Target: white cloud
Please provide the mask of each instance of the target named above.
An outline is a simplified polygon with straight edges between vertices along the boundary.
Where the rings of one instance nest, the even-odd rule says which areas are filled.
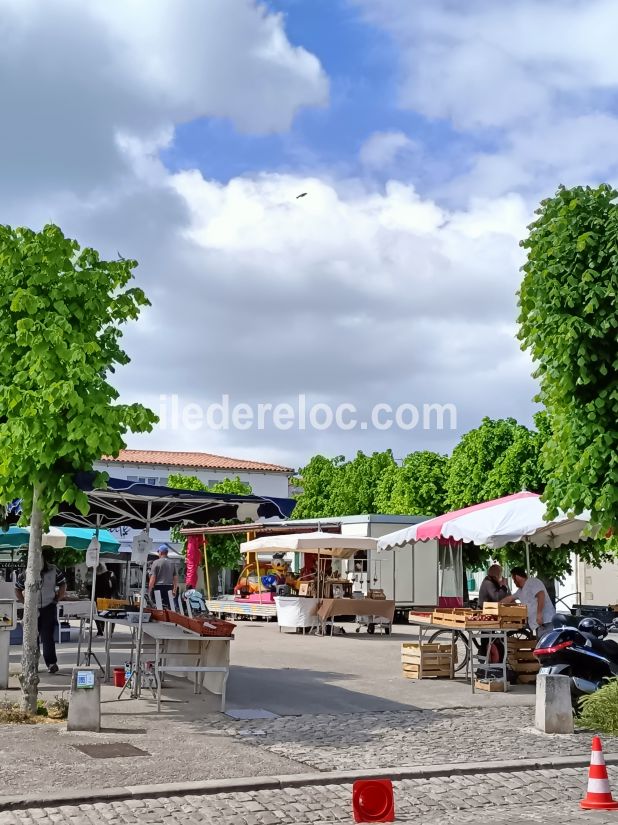
[[[468,194],[500,195],[509,191],[526,192],[532,200],[555,189],[559,183],[593,183],[616,174],[615,147],[618,124],[614,104],[618,81],[618,51],[613,47],[618,21],[618,7],[613,0],[526,0],[515,3],[497,3],[492,0],[471,0],[463,4],[446,0],[352,0],[367,20],[389,31],[398,47],[400,66],[400,104],[423,116],[447,122],[453,129],[478,139],[479,147],[462,171],[459,157],[453,184],[447,183],[440,193],[464,197]]]
[[[397,159],[403,155],[413,153],[418,150],[417,144],[401,131],[389,131],[387,132],[375,132],[365,141],[360,150],[359,157],[362,164],[370,169],[382,170],[390,168]]]
[[[53,219],[72,235],[115,258],[117,253],[140,260],[138,279],[154,304],[127,333],[126,343],[134,362],[117,375],[124,398],[155,402],[160,394],[178,393],[185,401],[213,402],[226,392],[239,402],[278,402],[305,392],[312,400],[351,401],[362,409],[376,402],[457,403],[462,427],[475,425],[482,414],[527,416],[533,389],[526,358],[520,353],[512,331],[521,252],[517,245],[529,216],[529,205],[521,196],[493,191],[451,210],[395,178],[378,191],[370,182],[291,174],[256,174],[218,184],[194,169],[171,175],[161,162],[158,150],[173,141],[176,124],[206,116],[230,118],[238,129],[259,133],[286,129],[300,107],[325,103],[329,84],[316,58],[287,41],[283,19],[249,0],[84,2],[75,0],[7,0],[0,12],[5,37],[0,70],[9,81],[0,92],[7,128],[0,133],[3,221],[36,225]],[[400,456],[419,446],[447,449],[458,434],[268,432],[226,433],[158,433],[140,440],[158,447],[215,450],[296,464],[318,449],[332,454],[392,446]],[[404,134],[377,134],[364,146],[365,162],[388,164],[414,148]]]
[[[175,125],[202,117],[229,118],[237,129],[254,134],[287,130],[300,107],[326,104],[328,96],[328,80],[315,56],[287,41],[282,16],[267,13],[264,7],[248,0],[89,0],[88,4],[77,0],[13,0],[0,9],[3,45],[0,55],[0,75],[4,78],[0,98],[5,126],[0,135],[0,173],[5,187],[21,198],[34,186],[38,192],[63,190],[82,193],[114,177],[120,182],[129,170],[126,155],[118,146],[118,136],[156,145],[168,141]]]

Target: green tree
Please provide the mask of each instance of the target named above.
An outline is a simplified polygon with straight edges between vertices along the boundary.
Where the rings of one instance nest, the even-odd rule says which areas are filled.
[[[502,478],[501,469],[509,450],[521,457],[521,447],[527,443],[528,430],[511,418],[496,420],[484,417],[480,426],[464,434],[454,449],[449,461],[446,482],[446,499],[449,509],[458,509],[503,495],[521,491],[523,479],[511,473],[508,478]],[[512,470],[512,462],[508,461],[508,467]]]
[[[519,338],[537,365],[535,375],[540,381],[539,399],[546,406],[551,422],[551,434],[542,452],[548,473],[544,497],[548,505],[548,516],[553,517],[559,508],[576,513],[589,509],[593,520],[607,530],[615,530],[618,523],[618,272],[618,191],[605,184],[598,187],[560,188],[555,196],[542,202],[527,237],[522,243],[527,255],[519,298]]]
[[[446,499],[445,480],[448,464],[448,457],[429,451],[419,451],[408,454],[400,466],[395,465],[386,468],[378,484],[376,499],[377,512],[388,514],[402,514],[436,516],[446,511]]]
[[[209,575],[212,581],[221,569],[231,569],[237,566],[241,560],[240,543],[238,536],[221,534],[208,536],[207,555],[209,566]],[[171,474],[168,479],[168,485],[173,488],[207,492],[240,495],[249,495],[253,492],[250,485],[241,481],[239,477],[233,478],[226,478],[209,487],[196,477],[179,474]],[[184,538],[176,527],[172,532],[172,540],[181,542]],[[228,524],[233,522],[224,520],[221,524]]]
[[[379,482],[383,475],[396,466],[391,450],[366,455],[360,450],[354,459],[341,465],[335,477],[332,498],[333,515],[339,516],[376,513],[378,509],[377,498]]]
[[[340,469],[344,462],[344,457],[327,458],[321,455],[313,456],[308,464],[299,471],[299,475],[296,481],[297,485],[302,488],[302,493],[298,496],[296,505],[292,515],[295,519],[318,518],[335,515],[334,508],[334,496]]]
[[[131,260],[103,261],[94,249],[81,249],[76,241],[66,238],[58,227],[49,224],[40,232],[0,225],[0,499],[22,498],[23,519],[32,525],[26,575],[22,669],[23,708],[33,715],[36,711],[38,680],[37,609],[40,586],[42,531],[63,501],[88,512],[88,497],[73,484],[76,471],[89,471],[101,455],[116,455],[125,446],[124,435],[128,432],[150,431],[157,417],[143,406],[117,404],[118,394],[107,380],[116,365],[126,365],[130,360],[120,346],[122,324],[137,317],[148,301],[141,289],[127,287],[137,263]]]

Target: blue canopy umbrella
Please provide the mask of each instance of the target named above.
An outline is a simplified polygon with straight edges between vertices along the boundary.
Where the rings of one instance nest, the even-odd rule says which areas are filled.
[[[89,528],[62,527],[50,527],[48,532],[43,537],[43,545],[48,544],[57,549],[70,548],[76,550],[86,550],[95,534],[95,529]],[[6,532],[0,532],[0,548],[15,548],[29,544],[30,527],[11,526]],[[104,553],[119,553],[120,543],[109,530],[99,530],[98,538],[101,546],[100,551]]]

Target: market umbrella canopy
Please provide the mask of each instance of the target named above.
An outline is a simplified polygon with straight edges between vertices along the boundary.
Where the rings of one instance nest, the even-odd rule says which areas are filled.
[[[240,550],[245,553],[286,551],[317,554],[337,558],[351,558],[359,551],[366,551],[375,550],[378,541],[373,538],[346,536],[318,531],[308,533],[267,536],[241,543]]]
[[[90,506],[89,514],[84,515],[73,506],[63,505],[53,522],[95,527],[99,525],[105,527],[126,526],[139,529],[147,526],[164,530],[181,523],[190,522],[204,524],[226,520],[235,520],[241,522],[263,518],[288,518],[296,503],[294,499],[269,498],[252,495],[237,495],[185,490],[132,482],[122,479],[109,478],[104,489],[95,489],[93,485],[95,473],[79,474],[75,481],[87,495]]]
[[[546,506],[537,494],[525,491],[450,512],[405,529],[385,535],[378,540],[378,550],[389,550],[419,541],[427,541],[433,539],[448,539],[499,548],[509,543],[524,540],[534,544],[555,546],[587,538],[583,533],[590,523],[587,513],[571,519],[562,512],[555,521],[547,522],[544,517]]]
[[[58,549],[70,548],[77,550],[86,550],[95,534],[95,530],[91,528],[52,527],[43,535],[42,544]],[[16,548],[29,544],[30,532],[30,527],[19,527],[15,526],[4,532],[0,532],[0,548]],[[117,553],[121,544],[108,530],[99,530],[99,539],[101,546],[101,552],[108,553]]]

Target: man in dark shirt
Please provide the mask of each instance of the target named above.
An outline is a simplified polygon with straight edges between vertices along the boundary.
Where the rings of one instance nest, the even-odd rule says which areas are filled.
[[[480,586],[478,598],[478,606],[481,610],[485,602],[499,602],[510,594],[506,580],[502,575],[502,569],[498,563],[489,567],[487,575]]]
[[[174,600],[178,586],[178,578],[174,563],[168,559],[168,546],[162,545],[158,548],[159,557],[152,565],[150,573],[149,586],[149,593],[152,600],[154,592],[159,591],[162,599],[163,607],[167,608],[169,602],[169,607],[174,608]]]
[[[54,635],[58,626],[57,615],[57,602],[63,597],[66,590],[66,581],[64,573],[52,564],[50,560],[54,549],[45,545],[42,549],[44,562],[41,572],[41,586],[39,592],[39,604],[38,627],[39,637],[42,645],[44,661],[50,673],[58,673],[58,667]],[[18,601],[23,603],[24,599],[26,572],[24,571],[18,575],[15,586],[15,594]]]

